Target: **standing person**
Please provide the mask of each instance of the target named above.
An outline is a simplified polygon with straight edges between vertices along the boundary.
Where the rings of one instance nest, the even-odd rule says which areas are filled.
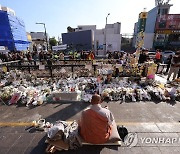
[[[145,50],[143,50],[140,54],[138,62],[140,64],[142,64],[147,61],[147,56],[145,52]]]
[[[108,59],[112,59],[112,57],[113,57],[111,52],[109,52],[108,55]]]
[[[138,63],[141,64],[143,63],[143,51],[141,51],[139,57]]]
[[[64,60],[64,56],[63,52],[60,52],[59,57],[60,60]]]
[[[178,77],[179,79],[180,77],[180,70],[179,68]]]
[[[95,57],[94,56],[93,52],[91,51],[88,56],[89,61],[90,60],[94,60]]]
[[[8,62],[8,58],[7,54],[3,54],[4,58],[4,61],[7,62]]]
[[[169,81],[170,76],[171,78],[172,73],[174,73],[173,78],[174,81],[178,75],[179,70],[180,66],[180,51],[177,51],[175,56],[172,58],[171,65],[167,80]]]
[[[120,71],[119,73],[119,68],[116,68],[116,66],[114,66],[113,74],[115,78],[118,77],[119,77]]]
[[[23,58],[21,55],[20,51],[18,54],[17,52],[17,60],[19,60],[18,64],[21,65]]]
[[[104,82],[104,84],[111,84],[113,80],[112,79],[112,73],[113,72],[109,71],[106,78]]]
[[[44,58],[44,56],[42,50],[39,52],[39,60],[41,63]]]
[[[131,57],[129,53],[128,53],[126,57],[125,56],[126,62],[126,64],[130,64]]]
[[[36,51],[32,54],[33,62],[34,60],[34,65],[36,65],[36,62],[38,58],[38,53]]]
[[[160,63],[161,61],[161,54],[159,49],[156,50],[155,61],[156,63]]]
[[[52,70],[52,61],[49,57],[47,60],[47,64],[50,72],[51,77],[53,77]]]
[[[114,59],[119,59],[119,55],[117,51],[115,51],[114,54]]]
[[[161,58],[162,58],[159,48],[158,50],[157,48],[155,58],[155,62],[157,65],[157,69],[156,74],[158,72],[159,66],[161,62]]]
[[[10,53],[8,53],[8,61],[11,61],[12,59],[12,54]]]
[[[167,59],[167,67],[166,72],[167,74],[170,68],[172,59],[172,55],[170,55]]]
[[[47,62],[48,58],[48,56],[47,52],[44,52],[43,50],[43,56],[45,61]]]
[[[85,59],[84,56],[84,51],[82,49],[80,56],[81,59]]]
[[[29,52],[28,51],[27,58],[30,64],[32,64],[32,54]]]
[[[17,59],[17,53],[13,53],[13,61],[16,61]]]

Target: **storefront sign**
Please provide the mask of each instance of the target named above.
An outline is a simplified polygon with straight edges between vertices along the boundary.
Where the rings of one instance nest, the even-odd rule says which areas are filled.
[[[161,34],[180,34],[180,30],[157,30],[156,33]]]
[[[57,51],[66,50],[67,48],[67,44],[64,45],[52,46],[53,51]]]
[[[167,15],[163,15],[157,18],[156,26],[156,30],[165,29],[170,29],[168,30],[175,29],[180,29],[180,14],[169,14]]]
[[[0,50],[6,50],[4,46],[0,46]]]
[[[171,42],[168,44],[175,46],[180,46],[180,42]]]

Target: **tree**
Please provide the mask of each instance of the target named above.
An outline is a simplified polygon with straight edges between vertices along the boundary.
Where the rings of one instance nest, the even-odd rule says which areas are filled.
[[[51,47],[52,50],[52,46],[56,46],[57,44],[57,39],[56,41],[55,37],[53,37],[49,39],[49,43]]]

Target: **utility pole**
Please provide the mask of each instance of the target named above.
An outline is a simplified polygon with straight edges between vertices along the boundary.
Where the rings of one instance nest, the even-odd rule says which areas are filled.
[[[35,24],[40,24],[44,26],[45,34],[45,38],[47,46],[47,52],[48,50],[48,41],[46,28],[45,23],[37,23]]]
[[[107,44],[105,43],[107,43],[106,34],[106,28],[108,16],[111,14],[109,12],[106,18],[106,23],[104,31],[104,54],[106,54],[106,48]]]

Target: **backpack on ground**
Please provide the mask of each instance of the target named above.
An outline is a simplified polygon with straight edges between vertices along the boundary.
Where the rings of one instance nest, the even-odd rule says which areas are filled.
[[[127,128],[122,125],[123,126],[119,126],[118,124],[117,128],[119,135],[124,143],[125,136],[128,135],[128,131]]]

